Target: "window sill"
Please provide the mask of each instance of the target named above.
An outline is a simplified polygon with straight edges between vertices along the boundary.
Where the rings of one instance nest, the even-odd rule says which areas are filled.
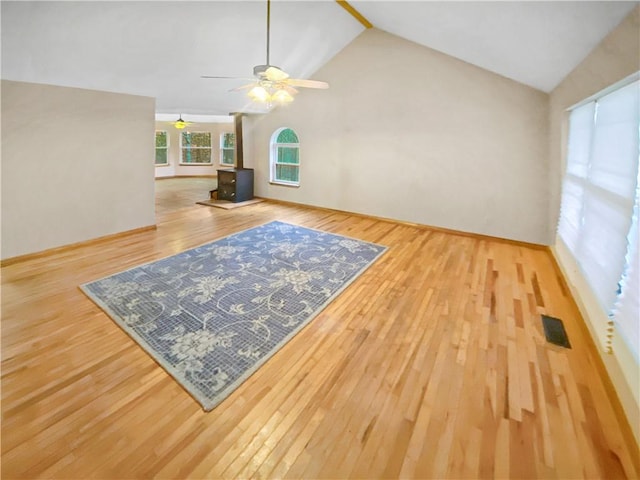
[[[274,181],[270,181],[269,184],[277,186],[291,187],[295,188],[299,188],[300,184],[298,183],[290,183]]]
[[[212,163],[179,163],[180,166],[214,166],[214,164]]]
[[[172,165],[168,163],[167,163],[165,164],[155,164],[155,167],[168,167]]]

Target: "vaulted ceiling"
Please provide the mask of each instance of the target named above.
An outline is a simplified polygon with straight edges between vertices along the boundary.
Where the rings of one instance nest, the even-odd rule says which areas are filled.
[[[228,91],[246,82],[241,80],[201,79],[202,75],[251,77],[253,66],[266,63],[266,1],[234,1],[197,1],[57,2],[1,1],[2,78],[6,79],[135,94],[155,97],[157,111],[164,113],[223,114],[230,112],[256,110],[243,93]],[[450,55],[543,91],[551,91],[639,2],[480,2],[360,1],[349,2],[375,27]],[[333,0],[307,1],[272,0],[270,61],[297,78],[316,78],[313,74],[364,30],[364,26]]]

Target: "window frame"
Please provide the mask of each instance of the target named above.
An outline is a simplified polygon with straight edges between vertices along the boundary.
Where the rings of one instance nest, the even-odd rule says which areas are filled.
[[[214,166],[213,153],[212,132],[208,131],[182,131],[179,135],[180,154],[179,159],[179,166]],[[209,147],[191,146],[188,149],[183,146],[183,135],[186,134],[208,134],[210,142]],[[206,163],[202,162],[183,162],[184,154],[185,150],[210,150],[210,161]]]
[[[270,156],[269,160],[270,166],[270,183],[272,184],[293,187],[300,187],[300,140],[296,131],[290,127],[280,127],[272,134],[270,142]],[[298,180],[297,182],[286,180],[276,178],[277,170],[277,165],[284,165],[289,167],[296,166],[298,173]],[[296,148],[298,152],[298,160],[297,164],[278,162],[278,153],[280,148]],[[291,130],[298,139],[298,143],[281,143],[277,142],[277,139],[281,133],[286,130]]]
[[[619,175],[624,178],[633,178],[636,186],[607,181],[607,176],[616,175],[616,169],[603,170],[602,165],[611,166],[610,155],[620,156],[619,152],[603,154],[603,145],[619,144],[619,137],[612,143],[605,133],[613,125],[624,125],[625,114],[611,115],[611,97],[628,87],[637,89],[640,85],[640,71],[567,109],[567,122],[561,195],[556,242],[575,266],[571,267],[593,299],[591,304],[597,318],[606,318],[607,322],[596,322],[597,338],[607,352],[613,353],[612,336],[619,336],[629,346],[637,361],[639,344],[631,345],[639,332],[636,313],[629,315],[629,304],[637,300],[638,294],[633,285],[637,284],[637,254],[640,175],[637,154],[638,148],[637,123],[630,123],[629,138],[635,138],[635,144],[621,158],[627,158],[625,168],[629,168],[635,177],[629,177],[629,172]],[[606,228],[612,224],[617,228]],[[598,232],[608,232],[608,236]]]
[[[219,149],[220,147],[219,165],[227,167],[231,167],[235,166],[236,161],[235,160],[235,132],[221,132],[219,138]],[[225,135],[232,135],[234,139],[234,147],[225,147],[224,145]],[[225,151],[229,151],[233,152],[232,162],[230,163],[223,162]]]
[[[154,167],[163,167],[170,166],[169,155],[170,136],[168,130],[155,130],[155,135],[156,147],[155,145],[156,154],[159,149],[165,150],[166,158],[166,163],[154,163]],[[157,133],[165,133],[166,139],[166,145],[163,147],[157,147]]]

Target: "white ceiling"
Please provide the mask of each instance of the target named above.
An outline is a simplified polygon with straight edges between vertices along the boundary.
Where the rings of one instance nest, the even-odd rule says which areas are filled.
[[[415,1],[411,2],[375,1],[352,1],[353,5],[378,28],[421,44],[546,92],[553,90],[628,13],[636,6],[638,2],[591,1],[467,2],[443,2]]]
[[[209,1],[11,2],[2,0],[2,78],[151,96],[156,97],[156,110],[163,113],[219,114],[255,110],[242,92],[228,92],[243,81],[201,79],[200,75],[251,76],[253,66],[266,61],[266,1]],[[355,1],[349,2],[378,28],[435,49],[544,91],[551,91],[639,2],[489,2]],[[322,79],[312,75],[365,29],[334,0],[306,1],[273,0],[271,8],[271,63],[280,66],[294,77]]]

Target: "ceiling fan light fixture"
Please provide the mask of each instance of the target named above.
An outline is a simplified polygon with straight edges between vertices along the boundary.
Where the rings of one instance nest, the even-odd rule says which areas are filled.
[[[272,98],[273,101],[282,104],[291,103],[294,99],[294,97],[287,91],[283,89],[280,89],[273,93]]]
[[[179,118],[179,119],[173,123],[173,124],[176,129],[184,129],[188,124],[188,122],[186,122],[181,118],[181,114]]]
[[[265,103],[269,102],[271,100],[271,96],[267,90],[261,85],[255,85],[248,93],[248,95],[252,100]]]

